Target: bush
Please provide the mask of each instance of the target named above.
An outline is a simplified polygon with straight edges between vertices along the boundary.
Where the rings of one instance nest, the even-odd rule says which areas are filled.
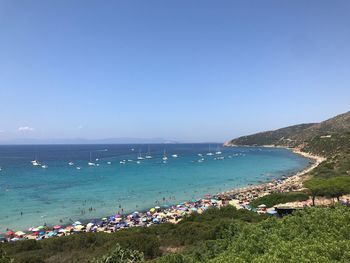
[[[257,207],[262,204],[264,204],[268,207],[272,207],[277,204],[281,204],[291,202],[301,201],[305,201],[309,199],[309,195],[303,192],[289,192],[287,193],[273,193],[254,200],[250,203],[251,206],[256,208]]]

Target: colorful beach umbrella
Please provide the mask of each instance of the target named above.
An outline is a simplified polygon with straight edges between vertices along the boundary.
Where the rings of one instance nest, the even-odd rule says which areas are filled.
[[[13,236],[14,234],[15,233],[11,230],[10,230],[6,232],[6,236]]]
[[[25,233],[22,231],[18,231],[14,234],[17,236],[22,236],[26,234],[27,233]]]
[[[77,225],[77,227],[76,225],[74,229],[80,231],[85,227],[82,225]]]
[[[52,228],[55,229],[60,229],[62,227],[60,225],[56,225]]]

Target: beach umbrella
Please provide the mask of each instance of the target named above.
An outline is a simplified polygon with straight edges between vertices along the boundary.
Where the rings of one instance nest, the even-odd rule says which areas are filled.
[[[152,213],[156,212],[155,211],[155,208],[151,208],[149,211]]]
[[[49,236],[47,237],[51,237],[57,235],[57,233],[53,231],[50,231],[47,235]]]
[[[190,209],[193,211],[197,211],[197,208],[194,207]]]
[[[41,231],[40,233],[39,231],[39,235],[44,235],[45,233],[45,231]]]
[[[108,219],[105,217],[100,220],[106,221]]]
[[[37,227],[40,231],[40,229],[44,229],[44,226],[39,226]]]
[[[40,230],[40,229],[36,227],[37,228],[32,228],[32,230],[30,231],[37,232]]]
[[[257,207],[259,208],[264,208],[268,207],[264,204],[262,204]]]
[[[20,240],[19,238],[15,237],[10,240],[14,242]]]
[[[74,230],[80,231],[85,227],[82,225],[79,225],[75,226]]]
[[[14,234],[17,236],[22,236],[26,234],[27,233],[25,233],[22,231],[18,231]]]
[[[11,230],[10,230],[6,232],[6,236],[13,236],[14,234],[15,233]]]
[[[94,226],[94,223],[90,223],[92,222],[89,223],[85,226],[88,228],[92,228],[90,227]]]
[[[62,227],[60,225],[56,225],[52,228],[55,229],[60,229]]]
[[[75,225],[79,225],[83,224],[79,221],[77,221],[73,223],[73,227]]]
[[[155,206],[155,209],[159,210],[161,208],[159,206]]]

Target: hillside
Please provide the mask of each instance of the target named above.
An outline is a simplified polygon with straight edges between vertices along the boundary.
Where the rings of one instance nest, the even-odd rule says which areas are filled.
[[[339,134],[343,134],[350,131],[350,110],[349,112],[342,114],[327,120],[320,123],[300,124],[279,129],[272,131],[268,131],[246,136],[244,136],[237,138],[225,143],[226,146],[243,145],[256,146],[269,145],[293,147],[301,146],[305,146],[312,142],[315,138],[326,139]]]

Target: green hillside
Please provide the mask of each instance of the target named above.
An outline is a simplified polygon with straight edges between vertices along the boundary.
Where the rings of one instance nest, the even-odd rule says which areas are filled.
[[[319,123],[304,124],[296,125],[272,131],[268,131],[246,136],[244,136],[231,140],[225,144],[229,146],[236,145],[246,145],[253,146],[270,145],[281,146],[296,147],[306,143],[310,143],[313,139],[318,138],[328,138],[325,136],[347,133],[345,132],[350,132],[350,112],[345,113],[335,117]],[[313,149],[313,145],[312,147],[309,149]]]

